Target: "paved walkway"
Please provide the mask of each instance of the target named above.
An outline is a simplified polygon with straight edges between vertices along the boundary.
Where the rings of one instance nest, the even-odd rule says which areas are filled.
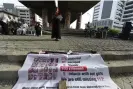
[[[59,41],[55,41],[51,39],[49,35],[44,36],[39,37],[33,36],[0,36],[0,54],[5,54],[9,53],[18,54],[26,54],[28,52],[33,51],[37,51],[37,52],[43,49],[46,50],[62,51],[66,51],[70,50],[75,51],[85,51],[94,50],[99,52],[104,51],[133,51],[133,41],[124,41],[120,40],[106,39],[102,39],[86,38],[82,37],[68,36],[63,36],[61,40]]]

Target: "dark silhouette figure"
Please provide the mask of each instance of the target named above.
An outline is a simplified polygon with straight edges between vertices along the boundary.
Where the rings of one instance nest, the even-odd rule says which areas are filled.
[[[56,41],[58,41],[58,39],[61,39],[61,35],[60,26],[60,22],[62,19],[62,17],[59,11],[57,12],[56,13],[53,17],[52,22],[52,34],[51,38],[56,38]]]
[[[41,34],[41,28],[39,23],[37,23],[35,27],[36,32],[36,36],[40,36]]]
[[[7,35],[8,35],[8,24],[0,20],[0,24],[2,27],[2,34]]]
[[[131,22],[126,22],[126,24],[125,22],[122,30],[122,33],[120,34],[120,38],[124,40],[128,40],[129,38],[132,27],[131,23],[132,24]]]

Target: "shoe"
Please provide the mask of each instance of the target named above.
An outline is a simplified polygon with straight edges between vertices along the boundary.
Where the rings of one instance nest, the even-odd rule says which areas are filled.
[[[60,41],[57,39],[55,39],[55,41]]]

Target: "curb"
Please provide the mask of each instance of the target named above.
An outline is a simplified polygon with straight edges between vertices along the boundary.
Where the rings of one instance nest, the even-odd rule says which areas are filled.
[[[10,62],[13,63],[11,62],[19,63],[23,63],[25,61],[26,55],[0,55],[0,62]],[[112,61],[118,60],[122,60],[133,59],[133,54],[124,54],[120,55],[108,54],[103,54],[101,55],[105,61],[113,60]]]

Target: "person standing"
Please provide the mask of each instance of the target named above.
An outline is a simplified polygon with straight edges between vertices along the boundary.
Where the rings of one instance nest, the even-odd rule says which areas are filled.
[[[2,27],[2,34],[7,35],[9,34],[8,29],[8,17],[3,16],[1,23]]]
[[[26,35],[26,33],[28,29],[28,25],[29,24],[25,23],[23,25],[23,35]]]
[[[36,36],[40,36],[41,34],[41,28],[39,23],[36,23],[35,29],[36,33]]]
[[[53,15],[52,24],[52,34],[51,38],[55,38],[55,39],[57,42],[60,38],[61,40],[61,35],[60,26],[60,22],[62,19],[63,18],[58,8],[57,9],[57,10],[54,16]]]
[[[89,37],[87,36],[91,33],[89,24],[91,23],[88,22],[85,27],[85,37]]]

